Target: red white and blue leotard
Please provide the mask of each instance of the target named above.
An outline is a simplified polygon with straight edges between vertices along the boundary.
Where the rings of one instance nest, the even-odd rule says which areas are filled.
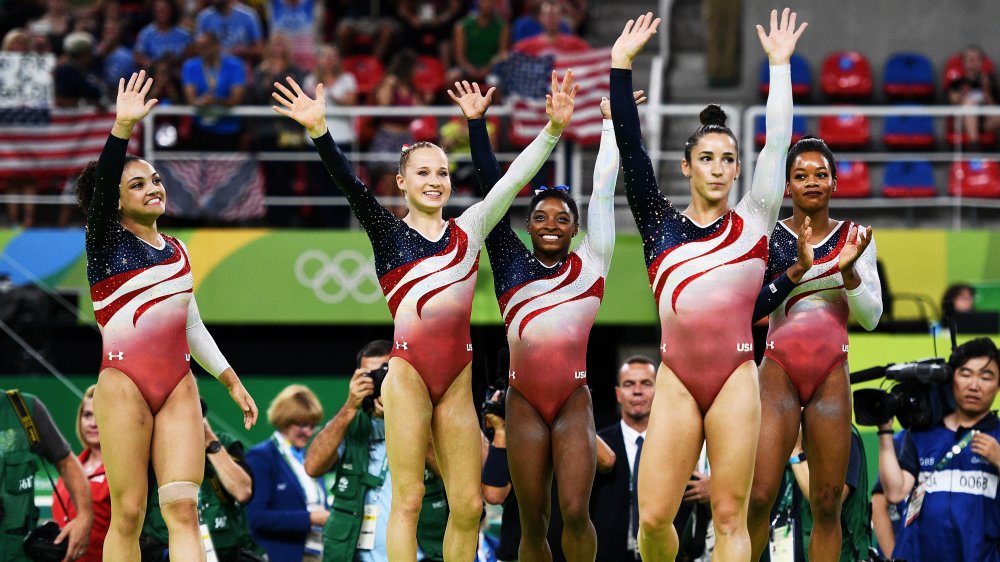
[[[125,163],[127,141],[110,135],[99,160],[96,187],[89,213],[86,238],[87,270],[96,319],[101,329],[103,345],[101,369],[114,368],[124,372],[136,385],[155,415],[179,381],[190,372],[190,353],[187,338],[188,316],[192,301],[193,280],[186,250],[180,241],[163,234],[161,247],[153,247],[122,227],[118,217],[119,183]]]
[[[854,268],[861,279],[861,285],[850,292],[846,290],[838,265],[838,257],[847,240],[853,224],[843,220],[823,241],[813,246],[814,258],[813,265],[780,305],[771,313],[764,356],[778,363],[787,374],[797,390],[801,405],[806,405],[831,371],[847,361],[848,349],[847,323],[850,312],[867,331],[875,328],[882,313],[881,291],[876,265],[876,250],[874,239],[856,262]],[[798,260],[797,235],[780,221],[772,232],[765,285],[778,278]]]
[[[509,384],[525,397],[548,424],[553,423],[565,402],[576,389],[586,384],[586,354],[589,335],[604,294],[604,284],[610,265],[614,247],[614,190],[620,165],[611,122],[605,120],[600,148],[595,167],[593,189],[588,211],[587,234],[577,248],[552,267],[544,266],[512,230],[507,214],[485,240],[493,271],[495,290],[506,330],[511,358]],[[500,168],[492,151],[484,120],[469,120],[471,151],[482,188],[488,192],[500,176]]]
[[[752,359],[751,317],[767,260],[767,237],[776,223],[784,182],[784,160],[791,137],[792,103],[789,65],[770,67],[771,86],[766,111],[767,142],[757,162],[751,191],[731,210],[710,225],[697,225],[672,205],[658,189],[651,161],[642,143],[638,113],[633,102],[631,70],[611,69],[611,103],[617,141],[622,155],[627,199],[642,237],[650,282],[658,307],[661,324],[661,358],[693,396],[703,413],[707,412],[721,388],[738,366]]]
[[[429,240],[384,208],[356,175],[329,133],[315,140],[318,152],[337,186],[342,190],[372,243],[377,274],[395,324],[393,356],[406,360],[422,377],[433,403],[437,402],[471,360],[470,316],[480,250],[487,235],[506,212],[521,186],[535,174],[548,157],[559,138],[542,131],[514,162],[508,172],[484,200],[469,208],[456,219],[449,220],[439,240]]]

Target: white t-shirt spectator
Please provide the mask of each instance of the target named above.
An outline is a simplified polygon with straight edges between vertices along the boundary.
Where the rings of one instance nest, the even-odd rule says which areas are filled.
[[[353,75],[344,71],[333,84],[324,84],[324,91],[327,107],[335,107],[339,105],[336,100],[346,95],[356,92],[358,88],[357,82]],[[328,125],[332,137],[339,145],[344,146],[353,142],[355,138],[354,132],[350,118],[343,117],[329,118]],[[315,74],[310,74],[305,81],[305,91],[310,92],[314,91],[316,84]]]

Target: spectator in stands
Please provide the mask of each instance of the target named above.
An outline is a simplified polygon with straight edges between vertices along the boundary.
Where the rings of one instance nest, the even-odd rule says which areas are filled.
[[[414,116],[387,117],[382,118],[369,150],[372,153],[384,153],[393,155],[384,161],[374,162],[369,166],[376,192],[380,195],[399,195],[395,179],[398,169],[398,155],[403,145],[412,144],[414,140],[409,128]],[[395,54],[387,69],[385,76],[376,88],[374,95],[375,105],[397,108],[426,105],[429,100],[414,86],[413,79],[416,56],[415,52],[409,49],[405,49]]]
[[[36,207],[34,203],[19,204],[8,202],[6,207],[8,226],[15,227],[19,225],[26,228],[33,226],[34,222]],[[0,51],[12,53],[28,53],[31,47],[31,35],[21,28],[14,28],[6,33],[0,46]],[[13,195],[31,196],[37,194],[37,185],[35,180],[31,178],[19,178],[15,179],[7,179],[1,184],[5,193]],[[22,111],[7,115],[17,120],[16,115]]]
[[[968,284],[962,283],[957,283],[948,287],[942,297],[941,304],[941,324],[946,330],[949,325],[952,315],[959,313],[974,312],[975,288]]]
[[[340,50],[334,45],[320,47],[317,57],[317,63],[314,71],[305,78],[303,89],[307,91],[314,91],[317,83],[323,83],[327,108],[351,106],[356,105],[358,101],[357,91],[358,87],[357,81],[353,75],[343,70]],[[354,142],[355,137],[350,117],[336,117],[328,119],[329,130],[334,141],[341,146],[349,146]]]
[[[108,530],[111,514],[110,492],[106,478],[101,452],[99,431],[93,409],[93,396],[97,385],[91,385],[85,392],[78,409],[76,420],[76,433],[83,450],[77,458],[82,466],[84,475],[89,483],[93,515],[93,523],[85,554],[76,560],[79,562],[101,562],[102,558],[104,540]],[[56,484],[55,493],[61,501],[54,499],[52,506],[54,520],[63,528],[77,516],[76,508],[67,489],[66,483],[61,477]],[[69,512],[63,510],[64,504]]]
[[[458,161],[460,156],[471,157],[471,143],[469,133],[468,119],[455,118],[448,121],[440,130],[440,145],[449,155],[449,164],[454,189],[465,192],[473,192],[476,172],[474,164],[469,160]],[[491,144],[495,152],[497,146],[496,127],[493,122],[487,121],[486,126]]]
[[[9,52],[16,52],[25,53],[29,52],[31,45],[30,35],[24,30],[20,28],[14,28],[6,33],[0,46],[0,51]]]
[[[450,39],[453,25],[462,12],[462,0],[398,0],[397,15],[403,25],[403,43],[419,53],[437,56],[447,68],[451,63],[451,44]]]
[[[56,107],[67,108],[74,108],[84,106],[98,106],[102,96],[101,80],[92,70],[94,55],[94,41],[90,34],[83,32],[72,32],[65,36],[62,46],[63,56],[54,71],[54,83],[55,103]]]
[[[271,105],[272,101],[270,94],[273,90],[273,84],[278,81],[283,81],[288,75],[300,83],[303,79],[303,70],[293,62],[293,48],[291,38],[281,33],[274,33],[269,37],[267,48],[261,61],[254,70],[253,83],[253,90],[250,97],[253,102]],[[297,136],[301,137],[301,131],[296,128]]]
[[[509,45],[510,28],[496,10],[497,0],[479,0],[479,11],[470,14],[455,25],[453,35],[455,50],[455,68],[450,72],[447,82],[463,79],[479,82],[485,81],[493,64],[506,56]]]
[[[96,47],[97,57],[102,60],[102,79],[105,88],[115,89],[120,78],[128,78],[132,73],[137,71],[132,50],[123,44],[121,22],[114,19],[106,19],[103,24],[101,38]]]
[[[909,560],[946,560],[958,562],[993,561],[1000,559],[996,538],[1000,533],[1000,505],[997,501],[997,480],[1000,473],[1000,421],[991,409],[998,392],[998,350],[990,338],[977,338],[958,346],[948,361],[953,370],[950,385],[956,409],[929,428],[905,430],[897,457],[892,430],[893,420],[879,426],[879,473],[887,502],[895,503],[909,499],[892,554],[893,558]]]
[[[306,71],[312,70],[315,64],[317,41],[317,22],[323,21],[323,9],[324,3],[320,0],[268,0],[266,7],[268,25],[270,34],[281,33],[291,40],[292,55],[294,63],[300,68]]]
[[[323,419],[323,410],[315,394],[307,387],[295,384],[287,386],[272,400],[267,413],[269,423],[277,430],[270,438],[247,451],[246,460],[254,480],[254,494],[247,507],[247,516],[252,539],[267,552],[270,560],[280,562],[301,560],[311,562],[320,560],[316,552],[305,545],[322,545],[322,529],[330,515],[326,508],[326,491],[321,480],[310,477],[304,467],[306,448],[316,426]]]
[[[184,61],[192,55],[192,37],[190,32],[179,24],[180,12],[176,0],[155,0],[152,7],[153,21],[147,25],[139,32],[134,49],[136,63],[141,68],[150,68],[153,62],[168,57],[176,62]]]
[[[261,58],[263,42],[263,33],[258,13],[251,8],[235,0],[208,0],[208,6],[198,14],[196,21],[196,35],[208,31],[214,32],[218,38],[224,52],[241,58],[251,65]]]
[[[989,73],[984,71],[983,66],[985,55],[981,48],[975,45],[971,45],[962,52],[963,76],[951,83],[948,93],[948,98],[951,104],[975,107],[982,106],[992,106],[997,104],[998,96],[996,77]],[[981,132],[988,131],[994,131],[1000,128],[1000,116],[981,117],[972,115],[963,117],[964,128],[972,147],[978,147]]]
[[[336,28],[336,43],[343,55],[357,54],[355,46],[364,38],[372,43],[371,54],[382,61],[387,60],[388,51],[399,28],[398,22],[391,17],[387,17],[390,13],[385,5],[385,0],[378,2],[371,0],[328,0],[328,5],[333,5],[333,12],[337,14],[339,19]]]
[[[243,120],[233,117],[220,117],[209,113],[218,113],[219,108],[236,106],[243,102],[247,80],[244,63],[238,58],[222,52],[218,38],[214,32],[201,32],[195,37],[196,56],[184,62],[182,69],[182,81],[186,103],[199,108],[200,113],[194,122],[199,134],[195,135],[194,143],[198,149],[213,150],[233,150],[239,147]]]
[[[65,0],[47,0],[45,13],[39,18],[29,23],[26,28],[33,34],[45,37],[51,50],[61,55],[64,44],[64,38],[73,30],[74,22],[73,14],[68,8]]]
[[[562,4],[556,0],[544,0],[540,6],[539,17],[543,31],[540,35],[521,40],[514,44],[513,50],[532,56],[540,56],[589,51],[591,47],[583,39],[561,30],[561,24],[563,11]]]
[[[512,27],[511,42],[516,43],[522,40],[537,36],[543,33],[543,28],[540,18],[540,12],[543,2],[542,0],[528,0],[522,3],[521,15],[514,20]],[[560,32],[570,34],[574,32],[568,21],[560,21],[559,28]]]
[[[151,78],[153,78],[153,85],[148,96],[159,100],[158,105],[162,106],[167,105],[184,103],[184,98],[180,82],[173,67],[172,58],[168,56],[159,59],[152,63],[149,72]]]

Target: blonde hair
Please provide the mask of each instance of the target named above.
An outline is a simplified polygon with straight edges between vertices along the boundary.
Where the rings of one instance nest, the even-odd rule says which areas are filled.
[[[76,418],[76,423],[75,427],[77,436],[80,443],[84,450],[90,447],[85,441],[80,428],[84,409],[84,405],[87,399],[91,399],[92,401],[96,388],[96,383],[87,388],[79,405]]]
[[[280,431],[297,422],[306,422],[316,425],[323,419],[323,409],[316,395],[305,385],[294,384],[286,387],[273,399],[267,411],[268,420],[271,425]]]

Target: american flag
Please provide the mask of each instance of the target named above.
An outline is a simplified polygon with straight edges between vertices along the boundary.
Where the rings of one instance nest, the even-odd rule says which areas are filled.
[[[66,177],[76,175],[91,161],[98,158],[107,139],[115,120],[115,114],[85,112],[74,110],[59,110],[16,108],[4,108],[0,113],[0,180],[20,178]],[[137,127],[129,143],[129,151],[136,154],[140,152],[141,129]]]
[[[259,163],[254,158],[237,154],[223,158],[184,160],[162,160],[154,164],[161,177],[167,193],[167,215],[193,219],[209,219],[227,221],[236,221],[260,218],[265,215],[265,183]]]
[[[548,121],[545,111],[545,95],[550,92],[551,70],[557,70],[561,78],[568,69],[574,70],[575,81],[581,86],[576,98],[573,120],[563,136],[585,145],[595,145],[599,143],[602,129],[602,117],[599,105],[602,96],[609,96],[610,48],[567,54],[559,54],[535,57],[521,52],[513,52],[500,70],[504,83],[504,89],[513,108],[511,137],[514,142],[526,144],[532,140]]]

